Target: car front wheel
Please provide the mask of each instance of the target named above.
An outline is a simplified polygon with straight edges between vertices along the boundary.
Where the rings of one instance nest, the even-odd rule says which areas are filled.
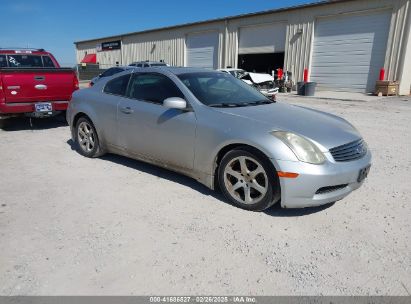
[[[280,189],[278,177],[274,167],[265,156],[250,149],[243,148],[233,150],[227,153],[223,158],[220,164],[218,172],[218,179],[220,188],[225,196],[230,202],[239,207],[247,210],[260,211],[267,209],[280,200]]]

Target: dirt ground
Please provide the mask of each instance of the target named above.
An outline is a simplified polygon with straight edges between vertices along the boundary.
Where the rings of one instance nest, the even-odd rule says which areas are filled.
[[[392,98],[374,102],[358,102],[280,97],[281,101],[312,107],[342,116],[354,124],[364,136],[373,154],[373,166],[365,185],[340,202],[325,207],[295,210],[283,210],[275,207],[264,213],[256,213],[240,210],[224,202],[220,196],[189,178],[136,161],[112,155],[97,159],[87,159],[73,151],[68,128],[62,119],[35,121],[32,129],[27,120],[14,120],[0,132],[0,295],[182,295],[186,294],[297,295],[411,295],[411,186],[410,177],[411,155],[411,98]]]

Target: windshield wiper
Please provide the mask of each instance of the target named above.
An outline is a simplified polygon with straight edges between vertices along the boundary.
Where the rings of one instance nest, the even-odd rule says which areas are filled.
[[[213,104],[210,104],[207,106],[212,107],[236,107],[241,106],[240,104],[228,103],[217,103]]]
[[[210,107],[242,107],[259,105],[264,104],[269,104],[274,103],[274,101],[266,100],[258,100],[260,101],[250,102],[231,103],[217,103],[207,105]]]
[[[271,104],[275,102],[271,100],[259,100],[261,101],[257,101],[248,103],[250,105],[258,105],[267,104]]]

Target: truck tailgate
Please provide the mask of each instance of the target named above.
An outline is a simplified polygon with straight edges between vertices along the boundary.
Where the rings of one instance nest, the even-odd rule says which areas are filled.
[[[5,96],[5,102],[8,103],[28,102],[45,101],[65,101],[70,100],[73,91],[75,75],[74,70],[69,68],[2,68],[0,71],[0,75]]]

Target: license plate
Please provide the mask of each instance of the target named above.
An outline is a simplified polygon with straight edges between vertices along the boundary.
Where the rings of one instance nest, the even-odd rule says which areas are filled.
[[[366,178],[367,178],[371,166],[370,165],[368,166],[367,167],[360,170],[359,173],[357,181],[360,183],[361,182]]]
[[[35,106],[35,111],[38,112],[51,112],[52,110],[52,104],[50,103],[36,103]]]

